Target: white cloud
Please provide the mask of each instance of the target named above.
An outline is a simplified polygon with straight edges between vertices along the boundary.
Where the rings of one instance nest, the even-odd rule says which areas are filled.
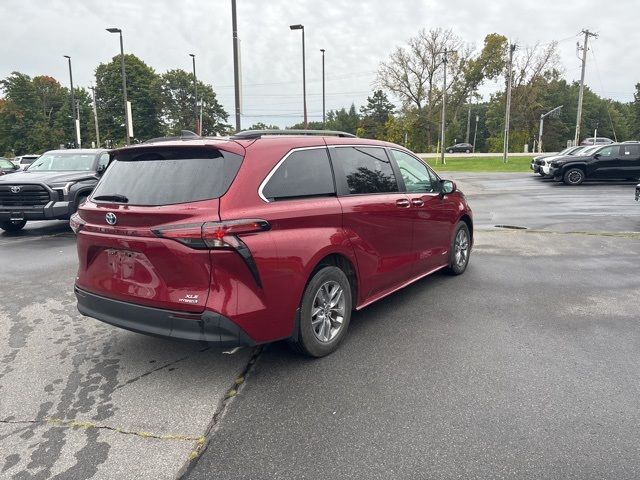
[[[393,48],[423,28],[451,28],[466,41],[480,47],[486,33],[498,32],[523,45],[561,40],[560,51],[566,79],[579,79],[579,62],[575,55],[576,34],[584,27],[600,33],[588,61],[587,83],[596,93],[624,101],[631,101],[635,83],[640,82],[640,65],[634,53],[640,44],[636,0],[621,0],[604,5],[593,0],[542,0],[477,2],[468,0],[401,0],[333,1],[237,0],[239,32],[242,42],[245,126],[260,120],[286,126],[302,119],[301,32],[288,30],[291,23],[305,24],[307,63],[308,101],[311,120],[321,118],[321,48],[326,48],[327,109],[362,104],[371,91],[377,67]],[[230,0],[111,0],[107,2],[100,0],[1,0],[0,15],[3,20],[3,40],[0,44],[0,78],[16,70],[32,75],[49,74],[67,84],[65,53],[73,57],[75,83],[86,87],[92,82],[95,67],[119,52],[117,36],[105,32],[105,27],[116,26],[124,30],[125,51],[134,53],[159,72],[174,68],[191,69],[189,53],[197,54],[198,77],[213,84],[228,112],[233,113],[233,80]]]

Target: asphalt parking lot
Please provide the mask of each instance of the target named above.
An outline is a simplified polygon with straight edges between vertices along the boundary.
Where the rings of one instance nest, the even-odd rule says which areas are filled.
[[[335,354],[320,360],[301,358],[279,343],[230,355],[204,345],[172,342],[122,331],[78,315],[72,290],[76,259],[73,233],[62,223],[36,223],[17,236],[0,235],[0,279],[3,285],[0,316],[0,477],[7,478],[243,478],[636,478],[640,475],[639,389],[640,333],[638,326],[640,207],[633,199],[633,184],[588,184],[571,188],[541,180],[530,174],[455,174],[450,175],[464,189],[475,212],[476,244],[468,271],[461,278],[436,274],[354,315],[347,340]],[[239,392],[231,401],[223,402],[231,388]],[[526,227],[525,231],[495,225]]]

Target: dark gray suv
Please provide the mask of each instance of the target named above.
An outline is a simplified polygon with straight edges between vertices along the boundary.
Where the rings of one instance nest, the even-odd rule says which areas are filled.
[[[91,192],[109,163],[109,152],[103,149],[76,149],[74,150],[55,150],[44,153],[27,170],[0,177],[0,228],[8,232],[15,232],[21,230],[29,220],[68,219]]]

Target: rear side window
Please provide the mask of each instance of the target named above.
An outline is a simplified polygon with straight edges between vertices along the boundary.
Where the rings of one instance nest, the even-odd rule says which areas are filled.
[[[626,157],[636,157],[640,156],[640,144],[624,144],[626,145],[622,145],[622,154]]]
[[[295,151],[288,155],[271,176],[262,189],[262,196],[269,200],[278,200],[290,198],[331,195],[335,194],[334,181],[326,148],[316,148],[318,149],[301,150]]]
[[[117,153],[93,193],[92,197],[118,194],[128,198],[128,204],[134,205],[153,206],[185,203],[217,198],[225,193],[235,177],[242,162],[243,156],[212,148],[190,147],[181,148],[163,148]]]
[[[395,192],[399,191],[396,179],[389,159],[384,149],[372,147],[335,147],[331,153],[334,161],[340,165],[346,177],[348,192],[352,194],[365,194]]]

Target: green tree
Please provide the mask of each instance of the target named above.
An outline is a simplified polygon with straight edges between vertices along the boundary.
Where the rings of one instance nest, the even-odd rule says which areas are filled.
[[[389,100],[386,94],[381,90],[376,90],[371,97],[367,97],[367,104],[359,109],[362,115],[361,124],[361,136],[369,138],[382,139],[385,137],[385,126],[389,116],[393,114],[395,107]]]
[[[193,74],[180,69],[175,69],[164,73],[160,79],[163,118],[166,125],[166,132],[171,135],[179,134],[181,130],[186,129],[196,131],[196,120],[194,116],[194,101]],[[229,115],[219,103],[211,85],[198,81],[198,101],[205,101],[202,108],[203,128],[202,135],[213,135],[226,133],[230,127],[226,122]],[[198,122],[199,120],[200,109],[198,109]]]
[[[250,128],[249,126],[249,130],[279,130],[279,127],[275,125],[270,124],[266,124],[263,122],[256,122],[258,123],[254,123]]]
[[[133,54],[126,54],[125,59],[125,66],[127,78],[127,93],[128,99],[131,103],[134,137],[141,140],[164,135],[162,116],[162,100],[160,78],[154,70]],[[116,56],[108,63],[99,65],[96,69],[96,90],[98,113],[102,138],[111,140],[116,144],[124,142],[125,130],[125,117],[123,99],[120,60],[120,56]]]
[[[47,76],[37,76],[32,79],[27,75],[14,71],[10,76],[0,82],[0,86],[4,93],[4,98],[0,105],[0,150],[18,155],[26,153],[36,153],[55,148],[73,141],[74,137],[73,123],[70,112],[69,90],[64,88],[54,78]],[[82,109],[85,102],[80,90],[76,90],[76,95]]]

